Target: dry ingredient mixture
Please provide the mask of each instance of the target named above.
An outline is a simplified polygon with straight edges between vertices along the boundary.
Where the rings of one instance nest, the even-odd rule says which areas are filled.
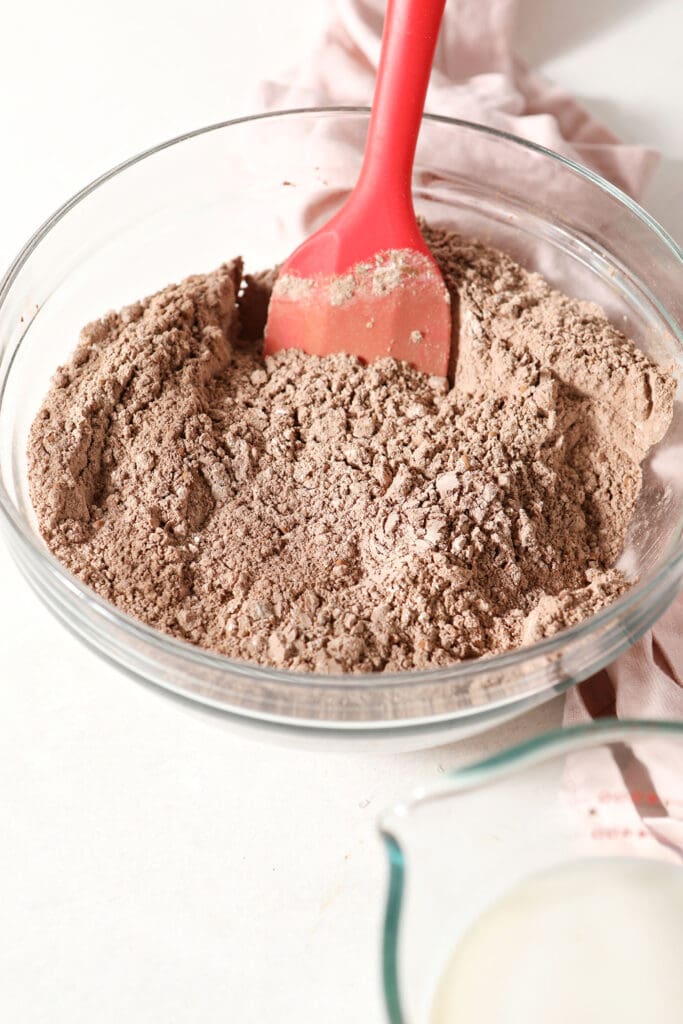
[[[192,278],[87,326],[71,361],[58,371],[30,433],[29,464],[32,497],[42,535],[57,558],[108,601],[160,630],[227,655],[296,670],[339,672],[402,670],[442,665],[527,644],[577,622],[614,600],[629,585],[615,565],[642,481],[639,464],[670,423],[675,385],[592,305],[567,298],[503,254],[442,229],[426,228],[424,234],[444,274],[459,325],[459,358],[454,387],[387,358],[366,367],[345,354],[320,359],[291,350],[263,360],[260,345],[273,273],[243,277],[241,260]]]

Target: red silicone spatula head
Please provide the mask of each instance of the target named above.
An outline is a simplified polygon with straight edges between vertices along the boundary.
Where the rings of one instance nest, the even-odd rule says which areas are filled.
[[[411,191],[412,166],[432,61],[445,0],[388,0],[379,69],[363,165],[357,185],[341,210],[322,228],[302,244],[282,266],[270,300],[265,345],[266,354],[293,347],[318,355],[344,351],[368,361],[386,355],[405,360],[425,372],[446,376],[451,348],[451,320],[449,296],[438,268],[427,248],[416,223]]]

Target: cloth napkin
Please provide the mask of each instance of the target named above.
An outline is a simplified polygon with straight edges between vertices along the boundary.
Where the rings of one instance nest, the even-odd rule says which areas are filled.
[[[657,165],[657,154],[647,147],[623,144],[609,129],[596,120],[569,95],[526,67],[513,52],[517,0],[448,0],[426,101],[427,112],[471,120],[524,137],[588,166],[638,199]],[[564,722],[570,724],[605,716],[683,719],[683,594],[648,634],[605,670],[568,692]],[[370,105],[378,62],[386,0],[333,0],[330,5],[330,23],[314,52],[286,82],[267,81],[260,87],[259,104],[269,109],[330,104]]]

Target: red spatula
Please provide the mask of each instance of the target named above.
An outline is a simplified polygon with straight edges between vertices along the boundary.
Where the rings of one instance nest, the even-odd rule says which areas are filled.
[[[280,270],[270,301],[265,338],[265,354],[293,347],[318,356],[343,351],[370,361],[385,355],[404,360],[429,374],[447,375],[451,344],[451,317],[449,296],[440,273],[421,236],[413,208],[411,188],[412,167],[433,57],[445,0],[388,0],[377,80],[363,164],[357,184],[343,207],[331,220],[296,249]]]

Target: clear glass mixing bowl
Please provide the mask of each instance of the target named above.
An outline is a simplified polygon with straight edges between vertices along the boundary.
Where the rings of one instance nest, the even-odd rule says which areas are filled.
[[[438,783],[415,792],[382,815],[379,825],[390,865],[383,940],[383,976],[385,1000],[390,1024],[427,1024],[438,981],[452,951],[487,910],[522,882],[563,866],[593,862],[598,858],[642,858],[683,868],[683,722],[620,722],[606,720],[546,734],[482,761],[444,775]],[[569,971],[566,984],[579,988],[586,980]],[[491,985],[505,973],[491,962]],[[624,970],[640,970],[637,963],[624,963]],[[544,1017],[533,1015],[525,1019],[543,1024]],[[584,1019],[597,1019],[589,1012]]]
[[[83,641],[133,676],[221,713],[226,720],[304,736],[324,732],[325,739],[360,737],[414,747],[471,732],[537,704],[613,660],[658,617],[674,596],[683,575],[683,482],[665,457],[683,436],[680,394],[671,432],[646,464],[644,487],[629,538],[627,564],[640,581],[626,596],[586,623],[526,649],[430,671],[349,677],[308,675],[272,670],[209,653],[161,634],[124,615],[70,575],[49,554],[38,533],[27,489],[26,444],[28,429],[57,364],[70,354],[83,323],[191,273],[210,270],[239,252],[250,270],[270,266],[291,251],[304,235],[336,209],[356,179],[369,115],[365,109],[327,109],[283,112],[216,125],[165,143],[115,168],[76,195],[40,228],[13,263],[0,288],[0,516],[13,555],[41,599]],[[418,213],[505,249],[573,295],[598,301],[641,347],[659,361],[683,365],[683,266],[680,250],[640,207],[600,178],[546,150],[490,129],[445,118],[424,117],[413,180]]]

